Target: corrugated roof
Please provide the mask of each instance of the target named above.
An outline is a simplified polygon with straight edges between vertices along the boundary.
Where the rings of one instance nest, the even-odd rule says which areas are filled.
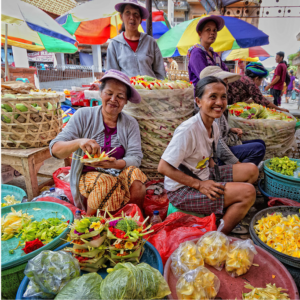
[[[30,4],[35,6],[43,10],[60,16],[60,15],[64,14],[70,10],[77,6],[77,4],[75,0],[21,0],[23,1]]]

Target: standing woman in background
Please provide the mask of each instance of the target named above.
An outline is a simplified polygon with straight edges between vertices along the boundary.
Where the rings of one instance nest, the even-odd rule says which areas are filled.
[[[200,44],[197,44],[190,48],[187,55],[189,59],[188,70],[189,74],[189,78],[195,88],[200,78],[200,74],[202,70],[208,66],[218,66],[225,71],[229,71],[225,64],[217,53],[212,50],[211,46],[215,41],[217,37],[217,32],[223,28],[225,24],[224,20],[218,16],[210,16],[201,18],[197,25],[196,30],[200,38]]]
[[[122,28],[122,32],[111,41],[107,50],[107,69],[113,69],[121,71],[129,77],[133,77],[139,75],[146,75],[163,80],[166,75],[162,55],[154,38],[144,33],[139,32],[138,29],[143,19],[147,19],[149,17],[149,13],[146,8],[139,4],[137,0],[126,0],[115,5],[116,11],[120,12],[120,16],[123,23]]]

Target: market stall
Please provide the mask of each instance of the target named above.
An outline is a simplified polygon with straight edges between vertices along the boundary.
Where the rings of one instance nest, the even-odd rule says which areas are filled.
[[[192,116],[194,108],[194,90],[188,82],[182,81],[159,81],[146,76],[136,77],[130,80],[141,96],[142,100],[139,104],[128,103],[122,111],[134,117],[138,122],[140,127],[142,143],[142,149],[144,156],[142,162],[142,168],[157,169],[158,164],[161,157],[168,144],[171,140],[176,127]]]
[[[266,145],[266,152],[265,159],[271,158],[275,156],[281,157],[286,155],[290,152],[297,148],[295,133],[296,119],[291,114],[270,109],[254,103],[250,104],[239,102],[228,107],[229,113],[228,122],[231,128],[241,128],[243,132],[242,140],[247,140],[262,139]]]

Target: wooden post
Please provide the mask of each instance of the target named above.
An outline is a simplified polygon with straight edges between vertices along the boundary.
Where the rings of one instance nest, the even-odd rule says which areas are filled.
[[[149,18],[146,20],[147,34],[151,36],[153,35],[152,30],[152,0],[146,0],[146,7],[149,12]]]
[[[5,81],[10,81],[9,70],[8,60],[7,55],[8,54],[7,50],[7,46],[8,42],[7,43],[8,35],[8,24],[5,24],[5,50],[4,48],[5,52]]]

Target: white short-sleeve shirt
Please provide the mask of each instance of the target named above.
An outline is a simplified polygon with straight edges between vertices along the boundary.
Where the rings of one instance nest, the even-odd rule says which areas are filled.
[[[196,115],[184,122],[176,128],[172,140],[163,154],[162,159],[177,169],[180,164],[182,164],[190,170],[202,180],[209,180],[209,158],[213,156],[213,141],[215,141],[215,145],[217,145],[219,137],[219,131],[217,123],[213,121],[213,138],[209,138],[207,130],[204,125],[201,118],[200,113]],[[166,176],[164,183],[165,189],[169,191],[175,191],[183,186],[185,186],[171,179]]]

